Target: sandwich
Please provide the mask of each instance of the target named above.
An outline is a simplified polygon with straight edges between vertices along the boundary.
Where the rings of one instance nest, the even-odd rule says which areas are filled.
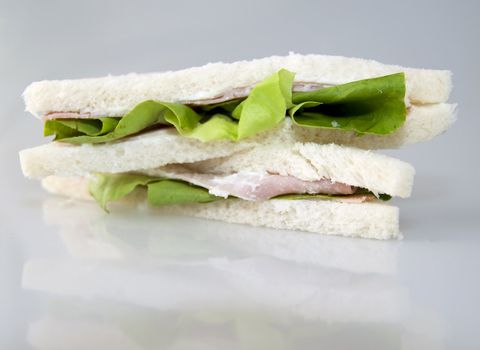
[[[384,203],[392,197],[406,198],[411,194],[414,170],[409,164],[369,150],[397,147],[431,139],[444,131],[455,121],[455,105],[447,103],[451,87],[451,73],[447,71],[424,70],[385,65],[374,61],[331,56],[290,54],[283,57],[274,57],[228,64],[218,63],[172,72],[127,75],[88,79],[35,82],[24,91],[26,109],[43,121],[44,135],[54,137],[52,142],[19,152],[22,168],[26,177],[42,179],[43,186],[50,192],[83,199],[95,199],[106,212],[117,203],[148,203],[151,209],[159,212],[189,215],[231,222],[321,233],[383,239],[399,237],[398,208]]]

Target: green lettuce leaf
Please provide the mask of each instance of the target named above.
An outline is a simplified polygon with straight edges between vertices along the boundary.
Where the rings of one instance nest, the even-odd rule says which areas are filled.
[[[161,126],[174,126],[181,135],[198,139],[203,142],[218,140],[226,140],[237,141],[273,128],[283,121],[287,111],[296,124],[307,127],[317,127],[353,131],[359,134],[390,134],[404,123],[406,116],[405,97],[405,78],[403,73],[363,80],[309,92],[292,92],[294,73],[282,69],[256,85],[246,99],[238,99],[194,108],[178,103],[168,103],[150,100],[142,102],[121,118],[105,117],[94,119],[59,119],[46,121],[44,132],[46,136],[55,135],[55,139],[76,144],[109,142],[153,128]]]
[[[222,114],[215,114],[208,120],[204,123],[198,125],[189,135],[190,137],[195,138],[203,142],[207,142],[217,140],[237,140],[238,136],[238,123],[234,121],[226,115]]]
[[[160,180],[146,175],[126,174],[95,174],[93,179],[89,180],[89,192],[102,208],[107,211],[107,203],[113,201],[123,198],[135,190],[139,186],[145,186],[154,181]]]
[[[89,182],[89,192],[102,208],[107,211],[107,203],[118,200],[133,192],[138,187],[147,187],[147,198],[149,203],[154,206],[174,204],[197,203],[203,203],[223,199],[223,197],[218,197],[210,194],[207,189],[190,184],[186,182],[175,180],[171,180],[144,175],[132,174],[95,174],[94,178]]]
[[[245,100],[238,105],[232,113],[233,117],[238,119],[238,139],[242,139],[273,128],[284,120],[287,108],[291,106],[292,88],[294,74],[282,68],[280,71],[256,85]]]
[[[377,198],[383,201],[387,201],[391,200],[392,196],[387,194],[379,194]]]
[[[95,119],[72,119],[48,120],[45,124],[45,130],[48,130],[48,134],[55,132],[55,140],[59,140],[75,144],[92,143],[101,143],[116,140],[134,134],[138,133],[148,128],[160,125],[173,125],[181,135],[185,135],[192,131],[196,126],[201,117],[191,108],[182,104],[168,103],[149,100],[141,103],[134,107],[131,111],[121,118],[110,118],[110,117]],[[76,132],[76,133],[65,132],[65,126]],[[109,124],[107,128],[103,126],[107,120]],[[102,122],[94,127],[93,124],[98,121]],[[74,120],[75,124],[68,124]],[[107,130],[103,133],[98,130]],[[115,124],[112,120],[118,120]]]
[[[206,112],[215,113],[226,114],[231,115],[232,113],[239,104],[245,99],[241,98],[238,98],[240,99],[235,99],[217,103],[206,105],[202,105],[197,107],[198,110]]]
[[[55,140],[70,138],[84,135],[97,136],[106,134],[114,130],[119,121],[119,118],[104,117],[96,119],[58,119],[46,121],[44,128],[44,136],[55,135]]]
[[[272,198],[273,199],[297,200],[318,200],[316,199],[325,200],[330,200],[342,198],[348,198],[351,196],[355,196],[365,194],[374,195],[378,199],[385,201],[389,201],[392,197],[386,194],[380,194],[377,196],[371,191],[365,189],[359,188],[354,195],[336,195],[314,194],[290,194],[282,195]]]
[[[403,72],[377,78],[362,80],[309,92],[297,92],[292,95],[294,107],[289,110],[289,114],[296,124],[303,126],[346,130],[353,131],[359,134],[376,134],[383,135],[392,133],[400,127],[405,121],[407,112],[404,101],[405,93],[405,77]]]
[[[277,196],[271,199],[293,200],[306,200],[304,199],[313,200],[317,199],[326,200],[331,200],[339,197],[343,197],[345,196],[337,195],[316,194],[285,194],[287,195],[283,195]]]
[[[356,194],[360,195],[364,194],[373,195],[378,199],[382,200],[383,201],[388,201],[393,197],[389,195],[381,193],[380,194],[376,194],[369,190],[364,188],[358,188],[355,193]]]
[[[207,189],[190,184],[182,181],[174,180],[162,180],[148,184],[147,197],[149,203],[155,206],[175,204],[198,203],[202,203],[211,202],[216,200],[223,199],[223,197],[218,197],[209,193]]]

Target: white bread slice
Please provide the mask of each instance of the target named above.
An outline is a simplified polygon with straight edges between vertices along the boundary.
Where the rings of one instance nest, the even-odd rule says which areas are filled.
[[[154,146],[145,151],[142,143],[137,147],[135,141],[131,140],[111,144],[92,146],[78,146],[49,144],[21,152],[21,163],[25,176],[40,178],[52,175],[61,176],[87,176],[91,173],[99,172],[106,173],[141,172],[163,176],[162,166],[177,163],[177,167],[169,168],[170,172],[185,172],[184,168],[186,164],[189,172],[220,174],[230,174],[244,171],[262,173],[269,173],[295,177],[303,180],[312,181],[324,178],[354,186],[365,188],[377,193],[384,193],[394,196],[409,197],[413,185],[414,169],[409,164],[393,158],[367,151],[333,144],[323,145],[311,143],[282,143],[276,138],[260,140],[256,143],[231,143],[229,148],[224,149],[226,156],[207,150],[203,152],[192,146],[183,148],[181,141],[170,145],[168,141],[158,148],[158,141],[163,139],[156,136]],[[213,150],[221,149],[220,144],[216,149],[212,143],[205,144]],[[123,142],[133,143],[120,149]],[[206,162],[197,162],[205,159],[212,159]],[[176,155],[180,149],[183,155]],[[178,164],[185,165],[178,169]]]
[[[32,148],[23,150],[19,153],[22,170],[26,177],[39,178],[55,174],[68,176],[73,175],[85,175],[91,172],[110,172],[114,173],[153,168],[173,163],[189,163],[212,158],[227,156],[239,151],[253,147],[255,141],[235,142],[215,142],[203,143],[197,140],[180,136],[175,129],[170,128],[146,133],[119,141],[105,144],[93,145],[88,144],[76,145],[60,142],[52,142]]]
[[[44,116],[50,112],[76,112],[89,114],[93,116],[122,116],[142,101],[151,99],[169,102],[195,101],[219,97],[232,90],[250,87],[282,68],[296,73],[295,82],[313,83],[333,85],[405,71],[407,82],[407,100],[414,104],[428,104],[446,102],[451,90],[451,71],[416,69],[384,64],[371,60],[336,56],[291,54],[287,56],[275,56],[248,61],[241,61],[233,63],[215,63],[182,70],[159,73],[122,75],[88,79],[45,81],[35,82],[28,86],[24,93],[26,110],[38,117]]]
[[[347,203],[322,200],[271,200],[260,202],[255,202],[231,199],[209,203],[167,206],[155,208],[159,213],[184,215],[223,221],[231,223],[245,224],[282,229],[296,230],[331,235],[338,235],[378,239],[400,238],[399,225],[399,212],[397,207],[379,203]],[[45,189],[52,193],[79,199],[92,199],[88,193],[87,182],[84,178],[50,176],[43,180],[42,184]],[[143,192],[138,191],[128,198],[130,202],[144,201]]]
[[[386,239],[399,238],[399,212],[397,207],[379,203],[348,203],[320,200],[271,200],[260,202],[254,202],[239,200],[227,200],[204,204],[194,204],[178,206],[166,206],[158,209],[162,212],[171,213],[223,221],[233,223],[269,227],[279,229],[297,230],[316,233],[376,239]]]

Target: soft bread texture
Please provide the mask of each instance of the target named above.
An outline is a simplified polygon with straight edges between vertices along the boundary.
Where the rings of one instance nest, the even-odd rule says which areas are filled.
[[[185,215],[234,223],[283,229],[295,230],[332,235],[338,235],[378,239],[399,238],[399,213],[398,208],[380,203],[345,203],[322,200],[272,200],[257,202],[229,199],[210,203],[166,206],[154,209],[160,213]],[[67,178],[52,176],[43,180],[42,184],[46,190],[52,193],[80,199],[91,199],[87,189],[87,181],[82,178]],[[134,202],[145,201],[141,191],[129,197],[127,201]]]
[[[114,173],[154,168],[173,163],[189,163],[216,157],[224,157],[252,146],[256,143],[247,141],[239,143],[229,142],[217,142],[203,143],[197,140],[180,136],[175,129],[165,129],[143,134],[116,142],[98,145],[85,144],[81,145],[75,145],[59,142],[53,142],[21,151],[20,158],[22,169],[25,176],[33,178],[40,178],[55,174],[64,176],[79,175],[85,175],[91,172],[107,172]]]
[[[43,81],[33,83],[23,92],[27,110],[39,118],[51,112],[76,112],[88,114],[92,116],[122,116],[142,101],[151,99],[169,102],[197,101],[221,96],[234,89],[241,89],[252,86],[280,69],[284,68],[296,73],[295,82],[315,83],[333,85],[405,71],[407,82],[407,100],[414,104],[428,104],[447,102],[451,89],[451,72],[443,70],[433,70],[406,68],[393,65],[387,65],[371,60],[336,56],[291,54],[287,56],[275,56],[247,61],[241,61],[233,63],[212,63],[199,67],[160,73],[122,75],[88,79]]]
[[[161,167],[170,164],[183,164],[182,169],[173,169],[173,171],[184,172],[183,168],[187,166],[190,172],[221,174],[230,174],[244,171],[262,173],[269,173],[295,177],[303,180],[312,181],[324,178],[354,186],[365,188],[377,193],[384,193],[394,196],[409,197],[413,185],[414,169],[408,163],[373,152],[332,144],[322,145],[311,143],[283,143],[277,138],[259,140],[255,143],[231,143],[230,148],[214,147],[209,143],[199,143],[213,149],[202,152],[199,148],[193,147],[182,149],[183,159],[177,154],[185,137],[171,144],[167,142],[163,145],[158,145],[159,137],[155,137],[152,147],[145,151],[142,143],[137,149],[133,140],[126,141],[134,144],[120,148],[123,142],[98,146],[71,146],[50,144],[21,152],[22,168],[26,176],[40,178],[52,175],[61,176],[87,176],[91,173],[100,172],[106,173],[143,172],[155,175],[157,171],[161,177]],[[222,149],[225,155],[218,155],[218,149]]]
[[[205,204],[193,204],[181,206],[166,206],[158,210],[168,213],[185,215],[217,220],[233,223],[244,224],[282,229],[297,230],[322,234],[379,239],[390,239],[399,237],[399,213],[398,208],[378,203],[343,203],[331,201],[293,200],[271,200],[260,202],[253,202],[238,200],[227,200]]]

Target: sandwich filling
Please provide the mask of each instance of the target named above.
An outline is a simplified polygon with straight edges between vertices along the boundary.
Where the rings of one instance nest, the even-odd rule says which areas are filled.
[[[54,140],[75,144],[112,142],[136,134],[163,127],[174,127],[183,136],[197,139],[203,142],[222,140],[238,141],[275,128],[288,116],[298,126],[331,129],[354,132],[359,135],[369,134],[384,135],[391,134],[401,127],[405,121],[407,112],[405,101],[405,73],[400,73],[328,87],[313,83],[294,83],[294,73],[282,69],[250,88],[243,88],[225,93],[212,99],[175,103],[150,100],[141,102],[123,117],[93,116],[74,111],[55,111],[45,116],[44,136],[54,135]]]
[[[371,192],[365,189],[331,181],[327,179],[322,179],[315,181],[306,181],[290,176],[284,176],[275,174],[243,172],[225,175],[171,172],[162,172],[162,176],[155,176],[129,173],[121,174],[95,174],[89,182],[89,191],[102,208],[106,209],[107,203],[118,200],[128,195],[138,188],[146,188],[148,203],[156,206],[161,205],[195,203],[204,203],[231,198],[237,198],[252,201],[262,201],[272,199],[313,199],[332,200],[352,202],[364,202],[378,199],[385,200],[391,199],[388,195],[381,195],[377,197]]]
[[[265,173],[247,172],[242,172],[225,175],[221,175],[194,173],[182,173],[166,172],[168,178],[187,182],[207,189],[209,193],[219,197],[227,198],[228,196],[232,196],[246,200],[256,201],[261,200],[266,200],[280,195],[296,193],[297,194],[305,194],[348,195],[355,193],[354,187],[340,183],[336,183],[326,179],[322,179],[317,181],[305,181],[292,176],[285,176]]]

